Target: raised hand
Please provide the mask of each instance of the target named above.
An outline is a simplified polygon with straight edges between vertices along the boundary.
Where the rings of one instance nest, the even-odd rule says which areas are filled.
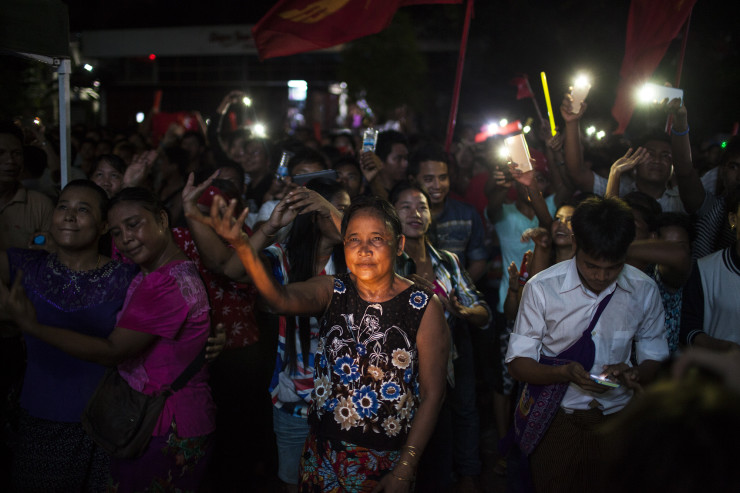
[[[185,216],[195,219],[199,216],[205,217],[201,211],[197,208],[197,202],[205,190],[210,186],[211,182],[219,176],[221,170],[217,170],[210,176],[200,184],[198,186],[194,186],[194,173],[191,172],[182,191],[182,205]]]
[[[571,111],[573,103],[573,99],[570,94],[566,93],[564,96],[563,101],[560,107],[561,116],[565,121],[567,123],[579,121],[582,117],[584,113],[587,108],[587,103],[584,101],[579,112],[574,114]]]
[[[211,205],[210,216],[205,216],[201,214],[194,216],[189,216],[194,220],[210,227],[221,237],[227,241],[233,246],[236,246],[248,243],[249,239],[242,227],[249,211],[246,207],[237,218],[233,218],[237,202],[234,198],[227,204],[222,196],[216,195]]]
[[[531,240],[538,246],[544,248],[548,248],[551,243],[551,237],[549,232],[545,228],[539,227],[534,228],[528,228],[523,232],[520,240],[522,243],[526,243]]]
[[[363,176],[368,183],[371,183],[377,176],[383,167],[383,163],[375,153],[367,151],[360,154],[360,166]]]
[[[513,179],[528,188],[532,187],[533,183],[535,183],[535,175],[533,169],[525,172],[522,172],[514,163],[510,163],[510,168]],[[530,159],[531,167],[535,167],[534,166],[536,162],[534,159]]]
[[[612,172],[616,172],[620,175],[631,170],[640,164],[647,163],[650,158],[648,151],[644,147],[640,147],[635,151],[630,147],[624,155],[612,164]]]
[[[123,177],[123,188],[138,186],[142,184],[151,170],[157,156],[157,151],[151,150],[135,155],[131,164],[127,167]]]

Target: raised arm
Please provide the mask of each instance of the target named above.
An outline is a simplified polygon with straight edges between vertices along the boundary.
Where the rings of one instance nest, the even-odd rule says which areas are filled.
[[[246,234],[242,231],[241,227],[248,212],[246,208],[234,221],[234,210],[237,202],[233,199],[228,206],[222,197],[216,196],[211,207],[211,213],[209,218],[196,218],[213,228],[218,235],[225,239],[233,246],[247,273],[262,296],[275,313],[289,315],[304,315],[317,316],[323,313],[331,300],[333,289],[333,278],[329,276],[320,276],[312,278],[304,282],[292,283],[284,286],[280,286],[261,260]]]
[[[619,198],[620,183],[622,175],[633,169],[638,165],[649,161],[649,154],[645,148],[640,147],[635,152],[631,147],[627,150],[626,154],[612,164],[607,183],[605,195],[606,198]]]
[[[686,107],[680,104],[680,100],[674,99],[668,105],[668,110],[673,117],[673,125],[671,133],[671,144],[675,175],[678,183],[679,194],[686,211],[691,214],[699,210],[704,201],[706,193],[698,173],[694,167],[692,161],[689,133],[689,127]]]
[[[592,192],[594,183],[593,171],[584,163],[580,132],[580,120],[584,113],[587,107],[587,103],[582,103],[581,110],[576,114],[571,113],[572,96],[566,93],[560,108],[561,114],[565,122],[564,141],[564,148],[565,164],[571,179],[576,187],[583,192]]]

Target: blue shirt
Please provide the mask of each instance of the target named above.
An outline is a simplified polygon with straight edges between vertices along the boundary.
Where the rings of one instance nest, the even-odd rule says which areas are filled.
[[[428,233],[428,238],[436,248],[449,251],[457,255],[462,265],[467,268],[470,261],[483,260],[488,259],[488,253],[484,244],[484,227],[481,219],[474,207],[470,205],[447,197],[442,214],[434,220]]]

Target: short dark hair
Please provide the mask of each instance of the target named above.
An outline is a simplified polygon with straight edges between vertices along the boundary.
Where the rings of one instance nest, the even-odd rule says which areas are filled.
[[[663,142],[671,145],[671,140],[669,136],[662,130],[651,130],[637,137],[634,142],[634,147],[640,146],[644,147],[648,142],[653,141]]]
[[[182,137],[180,138],[180,142],[187,138],[191,137],[195,138],[198,142],[200,146],[205,147],[208,145],[204,136],[200,131],[190,130],[183,133]]]
[[[86,188],[94,191],[97,195],[99,199],[98,201],[102,219],[104,220],[107,218],[107,214],[110,208],[110,200],[106,191],[94,182],[92,180],[84,179],[77,179],[68,182],[62,190],[62,193],[71,188]]]
[[[414,190],[419,192],[427,199],[427,204],[431,206],[431,199],[428,193],[424,190],[418,185],[414,183],[407,181],[402,181],[395,185],[389,194],[389,201],[395,208],[395,205],[398,201],[401,194],[408,190]]]
[[[693,242],[695,235],[695,228],[690,216],[688,214],[680,212],[666,212],[661,214],[657,217],[656,230],[657,231],[665,227],[681,227],[686,231],[689,237],[689,240]]]
[[[121,157],[114,154],[104,154],[97,157],[94,161],[94,166],[91,173],[94,173],[102,162],[105,162],[115,169],[117,171],[123,175],[126,170],[126,164]]]
[[[362,210],[368,209],[377,215],[389,225],[397,243],[402,233],[402,227],[400,219],[394,207],[387,200],[374,196],[358,196],[352,202],[349,207],[345,210],[341,226],[341,236],[345,236],[348,224],[354,214]]]
[[[575,210],[571,222],[574,236],[576,241],[577,251],[581,250],[591,257],[608,261],[623,261],[628,249],[635,236],[635,227],[634,218],[631,210],[625,202],[617,198],[607,198],[593,197],[582,201]]]
[[[656,231],[657,227],[657,221],[658,217],[662,212],[662,208],[655,198],[643,192],[637,191],[633,191],[621,198],[631,209],[639,212],[647,225],[650,232]]]
[[[445,153],[441,146],[437,145],[438,144],[427,143],[416,149],[409,157],[409,164],[407,170],[407,174],[416,178],[420,170],[420,165],[422,162],[429,161],[443,162],[447,165],[449,171],[449,161],[447,153]]]
[[[727,207],[726,208],[727,213],[737,213],[740,202],[740,187],[736,187],[727,197],[726,202]]]
[[[9,134],[17,138],[22,146],[24,142],[23,130],[11,121],[6,120],[2,120],[0,123],[0,134]]]
[[[113,209],[117,205],[124,202],[134,202],[139,203],[142,207],[150,212],[156,217],[162,211],[167,212],[163,204],[157,196],[149,189],[142,187],[129,187],[121,190],[110,199],[109,210]]]
[[[303,147],[295,153],[293,157],[291,157],[287,164],[289,172],[292,176],[293,172],[293,169],[300,164],[305,163],[318,163],[325,169],[327,169],[327,162],[324,156],[319,152],[308,147]]]
[[[408,140],[406,136],[400,132],[393,130],[388,130],[379,132],[376,144],[375,154],[383,161],[385,161],[392,150],[393,145],[398,144],[404,144],[408,149]]]
[[[167,158],[171,164],[176,164],[178,172],[183,178],[187,178],[187,171],[189,163],[189,157],[187,151],[180,147],[167,147],[164,151]]]
[[[735,136],[730,139],[727,144],[722,153],[722,155],[719,161],[720,165],[725,165],[731,158],[736,157],[740,157],[740,136]]]
[[[35,146],[23,146],[23,154],[24,170],[33,178],[40,178],[47,166],[47,153],[42,149]]]
[[[334,160],[331,169],[337,170],[340,166],[350,165],[356,168],[358,172],[362,173],[361,167],[358,161],[355,157],[347,155],[343,155]]]

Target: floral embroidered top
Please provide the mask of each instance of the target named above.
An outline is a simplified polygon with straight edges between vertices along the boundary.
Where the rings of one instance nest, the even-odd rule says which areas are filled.
[[[308,416],[316,435],[323,439],[340,440],[376,450],[398,450],[404,444],[419,402],[418,373],[419,369],[416,336],[421,320],[432,294],[415,284],[384,303],[370,303],[362,300],[348,274],[335,278],[333,298],[320,326],[320,337],[315,357],[317,361],[312,405]]]

